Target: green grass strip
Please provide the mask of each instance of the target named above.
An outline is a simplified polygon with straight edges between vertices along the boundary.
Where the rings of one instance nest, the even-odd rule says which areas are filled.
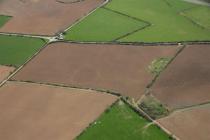
[[[0,29],[5,23],[6,25],[6,21],[7,22],[12,18],[9,16],[0,15]]]
[[[25,62],[35,53],[46,43],[44,40],[36,38],[19,37],[15,36],[8,36],[0,35],[0,64],[3,65],[10,65],[15,66],[17,67],[21,65]]]
[[[158,127],[157,126],[141,117],[128,106],[128,105],[121,101],[120,101],[112,107],[102,115],[102,116],[77,138],[79,140],[96,140],[94,139],[101,140],[169,140],[170,138],[169,136]]]

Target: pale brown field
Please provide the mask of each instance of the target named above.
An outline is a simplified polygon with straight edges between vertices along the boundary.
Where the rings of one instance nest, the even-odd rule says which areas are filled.
[[[109,45],[81,44],[59,43],[53,43],[45,49],[34,59],[29,63],[18,73],[11,79],[15,80],[28,81],[32,81],[46,83],[50,83],[63,84],[71,86],[75,86],[79,87],[88,88],[102,89],[120,93],[125,96],[128,96],[136,99],[140,98],[142,94],[144,94],[146,86],[147,86],[155,76],[150,73],[148,68],[153,60],[162,57],[172,57],[176,52],[178,47],[174,46],[167,47],[165,46],[142,46],[120,45]]]
[[[181,111],[179,111],[165,118],[158,120],[161,124],[174,134],[180,138],[182,140],[209,140],[210,138],[210,133],[209,135],[210,129],[210,107],[208,104],[207,106],[195,108],[196,109],[192,109]]]
[[[166,104],[170,107],[173,108],[181,108],[210,101],[210,65],[210,45],[195,45],[191,46],[188,46],[169,66],[160,76],[153,86],[152,91],[153,95]]]
[[[83,90],[50,86],[28,83],[24,83],[10,82],[0,88],[0,139],[3,140],[70,140],[74,138],[79,134],[102,113],[104,112],[107,107],[117,100],[116,96],[100,93],[88,90]]]
[[[9,76],[11,72],[12,72],[16,69],[13,67],[4,66],[0,65],[0,82],[2,82],[5,78]]]
[[[4,32],[21,33],[27,34],[48,35],[53,35],[58,32],[65,29],[66,28],[91,11],[101,4],[102,4],[103,0],[85,0],[80,2],[74,3],[69,3],[67,4],[58,2],[55,0],[1,0],[0,3],[0,15],[5,15],[12,16],[12,17],[1,29],[0,27],[0,32]]]

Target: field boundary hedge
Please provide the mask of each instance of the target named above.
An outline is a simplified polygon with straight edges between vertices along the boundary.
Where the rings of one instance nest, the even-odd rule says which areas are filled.
[[[19,80],[9,79],[9,81],[11,81],[23,83],[31,83],[35,84],[46,85],[58,87],[69,88],[75,89],[88,90],[99,92],[104,94],[108,94],[119,97],[123,96],[121,94],[117,92],[104,89],[91,88],[85,87],[76,86],[72,85],[64,84],[53,83],[45,82],[47,83],[43,82],[30,81],[26,80]]]
[[[13,33],[7,32],[0,32],[0,35],[14,36],[25,37],[27,37],[36,38],[34,37],[39,38],[45,38],[54,37],[56,36],[49,35],[45,35],[31,34],[18,33],[14,32]]]
[[[146,42],[119,42],[115,41],[107,42],[100,42],[86,41],[88,42],[84,41],[85,42],[80,41],[66,40],[59,40],[51,43],[60,42],[68,43],[77,44],[100,44],[98,45],[103,44],[105,44],[110,45],[108,44],[115,45],[130,45],[142,47],[143,46],[159,46],[180,45],[178,44],[184,45],[182,44],[187,45],[202,45],[209,44],[210,46],[210,41],[187,41],[171,42],[150,42],[152,43]]]
[[[144,29],[152,25],[150,22],[137,18],[126,14],[120,12],[106,7],[104,6],[100,7],[104,9],[105,9],[120,15],[125,16],[134,20],[145,23],[147,24],[145,26],[135,30],[131,32],[125,34],[113,40],[114,41],[116,41],[123,38],[128,36],[136,32]]]
[[[6,15],[0,14],[0,16],[12,18],[13,16]]]
[[[187,15],[185,15],[185,11],[184,12],[180,12],[179,14],[187,19],[189,21],[196,26],[200,28],[205,29],[205,30],[210,30],[209,28],[206,28],[206,27],[198,23],[195,21],[191,17],[189,17]],[[191,9],[186,10],[186,11],[190,11]],[[192,8],[193,9],[193,8]]]
[[[56,0],[56,2],[64,4],[68,4],[80,2],[85,1],[83,0],[75,0],[67,2],[65,2],[61,0]]]

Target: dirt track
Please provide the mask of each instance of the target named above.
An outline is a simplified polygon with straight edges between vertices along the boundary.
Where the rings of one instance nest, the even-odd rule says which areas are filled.
[[[83,90],[66,88],[26,83],[9,82],[0,89],[0,139],[3,140],[70,140],[74,138],[79,134],[102,113],[108,107],[114,102],[116,101],[117,97],[110,95],[99,93],[92,91]]]
[[[161,124],[182,140],[209,140],[210,138],[210,133],[209,135],[210,129],[210,106],[204,106],[206,107],[202,107],[191,110],[187,110],[180,112],[180,111],[175,113],[168,117],[158,120]]]
[[[163,102],[170,106],[172,108],[178,108],[192,105],[210,101],[210,93],[209,95],[210,87],[210,45],[202,45],[198,46],[194,45],[196,46],[188,46],[169,66],[161,75],[154,85],[153,90],[153,94],[159,99]]]
[[[79,2],[75,3],[63,4],[65,3],[56,2],[56,0],[2,0],[4,1],[0,1],[0,15],[7,15],[12,16],[14,17],[8,21],[1,29],[0,27],[0,32],[4,32],[21,33],[28,34],[49,35],[53,35],[58,32],[65,29],[66,28],[82,17],[101,4],[102,4],[103,0],[86,0]]]
[[[0,82],[4,80],[7,76],[10,76],[8,75],[16,69],[12,67],[4,66],[0,65]]]
[[[81,44],[59,43],[55,43],[50,45],[44,50],[34,59],[29,63],[18,73],[12,78],[16,80],[31,81],[49,83],[55,83],[75,86],[89,88],[103,89],[110,90],[115,92],[122,93],[123,95],[132,97],[136,99],[140,98],[144,92],[145,88],[149,82],[153,79],[153,75],[150,74],[148,67],[154,59],[161,57],[173,56],[177,50],[177,46],[171,47],[154,47],[148,46],[144,47],[139,46],[107,45],[99,45],[89,44],[85,45]]]

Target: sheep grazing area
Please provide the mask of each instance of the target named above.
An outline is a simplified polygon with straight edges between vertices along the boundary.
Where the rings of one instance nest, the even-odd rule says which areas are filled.
[[[209,131],[210,133],[210,110],[210,106],[209,105],[205,105],[207,106],[197,107],[193,109],[189,109],[178,111],[173,113],[169,116],[165,118],[158,120],[163,126],[172,132],[182,140],[209,140],[210,138]]]
[[[179,47],[175,46],[161,46],[157,47],[153,46],[141,46],[119,45],[107,45],[85,44],[57,43],[53,43],[48,46],[36,57],[31,61],[20,71],[11,79],[21,81],[29,81],[45,83],[62,84],[74,87],[89,88],[103,90],[121,94],[133,98],[138,99],[144,94],[146,86],[151,82],[154,77],[150,72],[148,67],[152,62],[154,60],[161,57],[173,57],[176,53]]]
[[[99,41],[120,42],[142,42],[146,43],[169,42],[201,41],[210,41],[209,22],[210,8],[205,6],[193,4],[182,0],[111,0],[109,3],[98,9],[93,13],[79,23],[74,26],[67,31],[65,38],[66,40],[83,41],[94,41],[101,42]],[[134,26],[137,21],[139,21],[138,26]],[[109,36],[105,35],[108,31]]]
[[[112,104],[117,100],[116,96],[105,94],[89,90],[85,90],[75,89],[45,85],[35,84],[29,83],[8,82],[4,86],[0,88],[0,140],[50,140],[69,140],[73,139],[78,135],[92,122],[101,114]]]
[[[80,2],[74,3],[62,3],[55,0],[1,0],[0,3],[0,15],[4,15],[11,16],[13,17],[1,28],[0,27],[0,32],[4,32],[21,33],[27,34],[48,35],[53,35],[63,30],[78,20],[104,2],[103,0],[85,0]]]
[[[210,87],[210,54],[209,56],[210,50],[210,45],[190,45],[185,48],[167,68],[160,76],[152,88],[153,95],[167,105],[172,108],[181,108],[194,105],[199,104],[205,103],[210,101],[210,93],[209,95]]]

